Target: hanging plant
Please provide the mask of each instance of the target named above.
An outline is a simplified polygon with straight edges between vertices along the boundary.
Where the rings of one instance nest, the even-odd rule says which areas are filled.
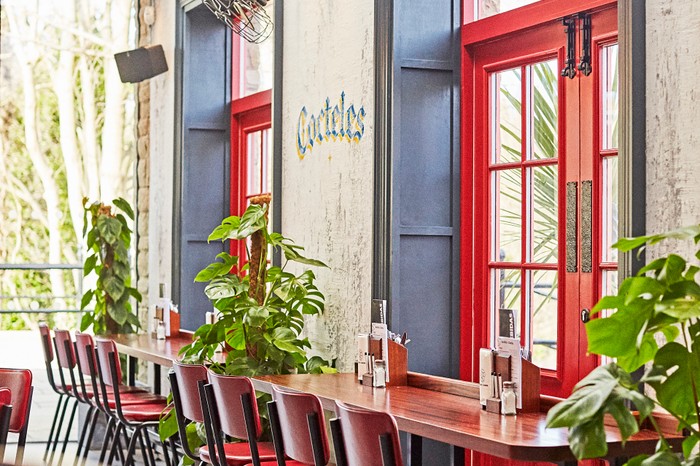
[[[134,213],[128,202],[121,198],[112,201],[113,207],[97,201],[88,205],[88,198],[83,198],[84,220],[83,236],[86,240],[88,253],[83,266],[84,277],[94,273],[97,277],[94,288],[84,292],[81,302],[81,310],[85,310],[93,302],[93,311],[85,312],[81,321],[81,331],[85,331],[92,326],[95,334],[134,333],[139,327],[139,321],[132,309],[131,298],[140,303],[142,296],[131,284],[131,267],[129,254],[132,232],[128,225],[127,217],[133,221]]]

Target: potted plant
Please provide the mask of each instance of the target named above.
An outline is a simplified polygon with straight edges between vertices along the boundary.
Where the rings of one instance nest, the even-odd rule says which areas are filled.
[[[246,375],[334,372],[329,362],[317,356],[309,357],[307,352],[311,347],[309,340],[302,336],[305,316],[319,315],[324,309],[324,296],[315,285],[315,276],[312,270],[305,269],[295,273],[288,270],[291,262],[316,267],[327,267],[323,262],[302,256],[303,248],[281,234],[268,231],[267,212],[270,200],[269,194],[251,198],[251,203],[243,215],[225,218],[208,237],[209,241],[239,240],[246,243],[246,258],[237,257],[225,252],[218,254],[215,261],[199,272],[194,281],[207,283],[205,292],[219,315],[215,322],[202,325],[194,332],[194,341],[179,352],[185,362],[204,363],[215,371],[231,375]],[[166,416],[161,420],[160,433],[163,439],[175,433],[177,428],[173,416]],[[283,258],[281,266],[273,265],[268,261],[268,247],[281,250]],[[266,417],[266,399],[261,396],[258,400],[262,418]],[[224,362],[215,356],[225,346],[227,350]],[[197,427],[191,425],[192,432]]]
[[[134,298],[138,303],[142,299],[140,294],[131,284],[131,269],[129,251],[132,233],[125,215],[133,221],[134,213],[128,202],[121,198],[112,201],[113,207],[97,201],[88,205],[88,198],[83,198],[84,222],[83,235],[86,239],[88,254],[83,266],[83,273],[85,277],[93,273],[97,276],[94,287],[84,292],[81,301],[81,310],[85,310],[94,301],[93,311],[84,313],[81,322],[81,332],[92,326],[95,334],[114,333],[134,333],[139,327],[139,320],[132,310],[131,299]]]
[[[615,419],[624,441],[638,432],[642,422],[648,422],[661,436],[654,455],[639,455],[629,460],[628,465],[699,465],[700,459],[696,447],[700,438],[698,423],[700,416],[700,285],[698,279],[699,267],[677,254],[668,254],[649,263],[634,276],[621,282],[617,295],[604,297],[593,307],[593,312],[610,311],[586,324],[590,352],[614,358],[615,362],[598,367],[576,385],[571,396],[551,409],[547,417],[548,427],[568,427],[572,452],[580,459],[606,456],[607,448],[603,426],[605,414],[610,414]],[[700,224],[666,233],[620,240],[614,246],[623,253],[654,244],[666,239],[693,240],[697,250],[695,257],[700,260]],[[660,408],[678,422],[678,429],[686,434],[681,451],[675,451],[666,439],[654,416],[655,408]],[[654,396],[640,390],[642,383],[654,389]],[[644,371],[641,377],[632,377],[636,371]],[[634,405],[637,415],[628,408],[629,402]]]

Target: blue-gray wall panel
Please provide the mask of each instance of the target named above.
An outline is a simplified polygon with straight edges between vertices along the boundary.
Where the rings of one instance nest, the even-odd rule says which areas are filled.
[[[202,6],[192,10],[186,14],[185,100],[186,110],[184,115],[185,125],[202,125],[220,127],[228,122],[228,114],[226,104],[228,96],[230,83],[226,82],[226,86],[221,85],[230,77],[229,62],[226,58],[228,52],[224,49],[229,43],[230,30],[213,16],[207,8]]]
[[[451,237],[429,236],[401,236],[400,241],[401,256],[399,257],[401,278],[398,296],[401,311],[400,322],[401,328],[393,328],[396,333],[406,331],[411,341],[408,346],[409,352],[409,370],[440,376],[451,376],[453,371],[451,354],[452,292],[451,274],[452,250]]]
[[[184,283],[180,306],[181,312],[181,328],[193,331],[205,323],[205,313],[213,310],[213,306],[204,293],[205,283],[195,283],[194,278],[198,272],[212,262],[217,254],[223,251],[223,245],[219,242],[208,243],[200,240],[190,240],[183,238],[186,245],[183,252],[181,278]]]
[[[399,165],[400,213],[400,225],[405,226],[452,226],[452,198],[453,194],[452,173],[453,142],[452,137],[452,107],[453,103],[452,72],[417,69],[403,69],[401,75],[401,106],[400,119],[403,127],[411,130],[401,132]]]
[[[453,61],[453,12],[454,6],[452,1],[434,0],[427,2],[423,0],[397,0],[395,9],[396,21],[396,47],[397,57],[416,59]]]

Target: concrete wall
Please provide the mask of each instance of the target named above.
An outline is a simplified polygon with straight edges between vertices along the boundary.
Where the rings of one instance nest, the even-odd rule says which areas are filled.
[[[691,224],[700,222],[700,134],[697,128],[700,121],[700,87],[697,80],[700,75],[700,1],[646,0],[646,25],[647,145],[647,231],[652,234]],[[694,249],[690,244],[668,244],[660,246],[655,252],[680,251],[691,257]]]
[[[307,331],[315,351],[326,357],[337,358],[340,371],[352,371],[354,360],[354,335],[360,331],[366,331],[370,321],[372,246],[374,63],[373,0],[350,0],[342,2],[310,2],[303,0],[286,0],[284,4],[284,34],[282,158],[282,233],[306,248],[307,256],[325,261],[330,269],[316,270],[319,289],[326,295],[326,313],[321,319],[309,318]]]
[[[154,0],[155,10],[155,22],[151,32],[153,44],[162,44],[169,70],[165,73],[150,79],[150,147],[149,172],[150,186],[148,202],[149,206],[148,239],[148,296],[144,295],[144,303],[154,304],[158,297],[160,283],[167,284],[166,293],[170,293],[170,284],[172,280],[172,237],[174,146],[175,92],[175,31],[177,2],[170,0]]]

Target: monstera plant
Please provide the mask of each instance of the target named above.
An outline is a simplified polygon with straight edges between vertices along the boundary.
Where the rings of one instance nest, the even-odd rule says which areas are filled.
[[[571,396],[552,408],[548,414],[548,427],[568,427],[571,450],[580,459],[606,456],[607,448],[603,426],[605,414],[610,414],[616,421],[624,440],[638,432],[643,421],[658,431],[660,437],[655,454],[635,456],[627,464],[631,466],[665,465],[680,466],[700,465],[698,452],[700,409],[700,284],[698,277],[699,267],[678,254],[669,254],[652,261],[642,268],[636,276],[625,279],[621,284],[617,295],[603,297],[592,312],[606,311],[605,316],[589,321],[586,325],[589,344],[589,352],[614,358],[615,362],[598,367],[577,384]],[[700,224],[667,233],[619,240],[614,247],[624,252],[654,244],[666,239],[693,240],[696,248],[695,258],[700,259]],[[661,411],[674,418],[685,437],[679,451],[674,450],[653,415],[655,411]],[[653,396],[640,390],[640,383],[653,388]],[[635,416],[628,407],[630,402],[639,413]],[[643,372],[642,377],[632,377],[635,372]]]
[[[81,300],[81,310],[85,310],[90,304],[94,303],[93,311],[84,313],[81,323],[81,332],[91,327],[96,334],[113,333],[132,333],[139,328],[139,321],[132,309],[131,299],[141,302],[141,295],[131,284],[131,270],[129,250],[131,243],[132,232],[128,224],[127,217],[133,221],[134,213],[128,202],[121,198],[112,201],[112,206],[99,202],[88,203],[88,198],[83,198],[84,222],[83,235],[86,239],[88,254],[83,266],[83,273],[86,277],[92,274],[96,275],[95,287],[85,291]]]
[[[195,331],[193,343],[181,349],[180,354],[186,362],[207,364],[214,371],[231,375],[246,375],[334,372],[329,362],[318,356],[310,357],[307,352],[311,347],[309,340],[302,336],[305,316],[319,315],[324,309],[324,295],[316,288],[314,272],[307,268],[294,272],[288,271],[290,262],[313,267],[327,267],[323,262],[302,256],[303,248],[281,234],[268,231],[267,212],[270,200],[269,194],[252,198],[250,205],[242,216],[232,216],[225,219],[210,233],[209,241],[235,240],[245,242],[246,257],[239,257],[223,252],[215,256],[217,260],[198,273],[194,281],[207,283],[205,292],[219,315],[214,323],[204,324]],[[164,439],[176,432],[176,426],[171,415],[161,419],[160,434]],[[283,260],[280,266],[272,265],[268,259],[269,247],[281,250]],[[265,398],[261,395],[258,400],[262,418],[266,417]],[[226,347],[225,361],[216,357]]]

